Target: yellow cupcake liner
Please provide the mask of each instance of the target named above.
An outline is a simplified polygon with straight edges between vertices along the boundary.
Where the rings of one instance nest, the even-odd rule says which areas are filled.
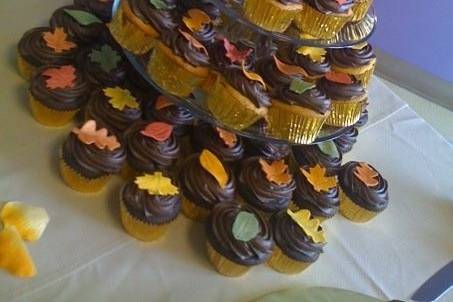
[[[332,65],[332,70],[339,72],[346,73],[355,77],[356,79],[357,80],[361,82],[364,87],[368,87],[369,84],[374,73],[376,66],[376,59],[373,59],[370,63],[365,66],[355,67],[343,67],[335,65]]]
[[[203,221],[209,216],[210,212],[210,211],[206,209],[196,205],[195,203],[189,200],[185,197],[183,195],[182,200],[182,211],[185,216],[195,221]]]
[[[311,263],[294,260],[284,254],[282,250],[277,246],[276,246],[273,251],[271,258],[268,260],[267,264],[273,269],[278,272],[288,274],[296,274],[301,272],[305,270]]]
[[[268,119],[269,133],[273,136],[278,138],[287,140],[293,143],[304,144],[312,143],[318,135],[324,123],[329,115],[329,111],[324,114],[319,114],[312,110],[298,106],[291,105],[277,100],[273,100],[268,112]]]
[[[184,59],[173,54],[173,51],[160,42],[158,42],[150,58],[148,65],[148,72],[151,78],[163,89],[175,95],[182,97],[189,96],[203,81],[209,75],[209,69],[205,67],[195,67],[184,61]]]
[[[337,127],[345,127],[353,125],[358,121],[365,105],[366,101],[366,96],[359,98],[345,101],[341,100],[332,100],[332,105],[331,112],[325,123],[327,125]]]
[[[17,66],[19,73],[24,79],[29,80],[30,80],[34,72],[35,72],[36,68],[27,62],[25,60],[22,56],[18,54],[17,57]]]
[[[352,22],[356,22],[362,20],[366,15],[369,10],[370,7],[373,2],[373,0],[357,0],[356,3],[356,5],[352,8],[353,12]]]
[[[50,127],[60,127],[70,123],[73,118],[77,114],[78,110],[66,111],[60,111],[51,109],[47,107],[33,97],[31,93],[29,95],[29,102],[32,114],[36,121],[45,126]]]
[[[94,193],[98,192],[103,189],[110,179],[111,177],[110,175],[104,176],[98,178],[92,179],[86,178],[82,176],[67,165],[61,157],[59,167],[60,165],[60,173],[66,185],[72,189],[84,193]]]
[[[110,31],[112,35],[120,45],[135,54],[139,55],[144,54],[151,50],[156,43],[156,39],[159,35],[157,31],[150,25],[145,23],[136,16],[133,13],[127,1],[122,1],[120,7],[110,23],[108,25]]]
[[[164,235],[168,227],[169,223],[159,225],[153,224],[149,224],[142,221],[133,217],[128,211],[123,201],[120,201],[120,206],[121,218],[122,224],[125,230],[133,237],[142,241],[150,242],[158,239]]]
[[[239,277],[243,275],[249,271],[250,267],[242,265],[235,263],[224,257],[215,250],[209,242],[207,242],[206,247],[208,256],[210,261],[218,272],[223,275],[229,277]]]
[[[137,175],[138,177],[139,173],[129,165],[130,164],[126,162],[123,166],[120,172],[120,175],[123,179],[128,180],[133,180]]]
[[[343,216],[352,221],[358,223],[364,223],[369,221],[377,216],[378,212],[373,212],[361,207],[355,203],[340,189],[340,212]]]
[[[229,85],[225,79],[221,76],[219,76],[212,90],[207,99],[207,106],[216,119],[217,119],[227,126],[238,130],[242,130],[250,126],[259,120],[265,117],[267,113],[267,108],[258,108],[246,97]]]
[[[347,14],[325,14],[313,8],[309,5],[305,5],[303,9],[294,20],[296,25],[303,34],[308,34],[314,37],[324,39],[329,39],[335,37],[336,34],[341,31],[344,25],[351,20],[352,16],[352,10]]]
[[[292,21],[302,9],[302,4],[283,4],[275,0],[245,0],[243,8],[245,17],[251,22],[269,31],[284,32],[290,25]]]

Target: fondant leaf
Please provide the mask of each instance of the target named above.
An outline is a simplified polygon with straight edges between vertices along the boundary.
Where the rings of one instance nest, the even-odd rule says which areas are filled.
[[[156,9],[163,10],[168,10],[169,8],[166,3],[165,1],[161,0],[149,0],[149,1]]]
[[[209,16],[203,11],[199,9],[194,8],[187,11],[185,16],[182,19],[184,23],[192,32],[196,32],[201,30],[206,25],[212,22]]]
[[[76,48],[76,44],[68,40],[68,37],[66,33],[62,27],[56,27],[53,32],[44,32],[42,37],[46,43],[47,46],[55,51],[55,53],[61,53],[67,50],[72,50],[70,49]]]
[[[347,0],[334,0],[336,1],[338,5],[344,5],[342,4],[346,3]]]
[[[333,141],[325,141],[323,142],[317,144],[317,145],[319,149],[323,154],[327,155],[332,158],[340,158],[340,154],[336,145]]]
[[[311,61],[321,63],[325,61],[326,50],[322,48],[314,47],[303,46],[297,49],[297,53],[309,57]]]
[[[227,38],[224,38],[223,40],[226,53],[226,57],[230,60],[231,63],[240,63],[242,64],[249,56],[252,52],[254,50],[250,48],[245,50],[239,51],[235,45],[230,42]]]
[[[314,167],[311,167],[307,170],[300,168],[302,173],[317,192],[328,192],[331,188],[335,188],[337,185],[337,178],[334,176],[326,176],[326,169],[318,164]]]
[[[232,232],[235,239],[241,241],[247,242],[255,238],[259,233],[261,231],[259,222],[254,214],[246,211],[241,211],[236,216],[232,226]]]
[[[174,103],[167,99],[165,96],[161,95],[159,95],[155,103],[155,108],[156,110],[160,110],[170,106],[173,106],[174,104]]]
[[[121,58],[117,51],[114,50],[111,46],[107,45],[103,45],[100,49],[92,49],[91,53],[89,55],[90,60],[95,63],[97,63],[100,65],[101,69],[108,73],[112,71],[113,69],[117,68],[118,64],[121,60]]]
[[[289,89],[293,92],[297,94],[303,94],[304,92],[313,88],[317,86],[316,85],[312,83],[306,82],[297,78],[296,78],[291,81],[291,83]]]
[[[216,179],[221,188],[225,188],[228,182],[229,178],[228,174],[220,160],[210,151],[205,148],[201,153],[199,159],[201,166]]]
[[[49,221],[49,217],[45,209],[43,208],[31,206],[21,202],[14,201],[6,203],[1,211],[0,216],[4,226],[14,226],[21,236],[23,240],[30,241],[35,241],[39,239],[43,233]]]
[[[315,243],[325,243],[326,241],[324,232],[322,228],[320,228],[320,221],[317,219],[311,219],[311,214],[309,210],[301,210],[294,212],[289,209],[288,208],[287,213],[293,220],[295,222],[301,227],[305,234],[311,238]]]
[[[162,142],[167,140],[172,134],[173,128],[174,127],[169,124],[162,122],[152,122],[147,125],[144,129],[140,131],[141,134],[147,137],[149,137],[159,142]]]
[[[208,52],[204,45],[202,44],[191,35],[185,31],[179,30],[179,31],[193,47],[200,51],[201,50],[204,54],[208,55]]]
[[[275,161],[270,164],[265,160],[261,158],[260,157],[259,161],[262,170],[265,174],[268,181],[276,183],[278,185],[282,185],[290,183],[292,180],[292,176],[293,175],[289,174],[288,168],[288,165],[285,164],[284,160]]]
[[[89,24],[97,23],[101,24],[103,23],[99,18],[92,14],[86,11],[80,10],[68,9],[64,9],[64,11],[80,24],[84,26],[91,25]]]
[[[173,196],[178,194],[179,192],[178,188],[172,184],[171,178],[166,177],[160,172],[156,172],[152,174],[145,174],[144,176],[140,176],[135,179],[135,184],[137,184],[138,188],[142,190],[147,190],[150,195],[168,196],[169,195]]]
[[[273,54],[274,61],[277,68],[280,72],[286,75],[291,76],[307,77],[308,75],[306,71],[301,67],[296,65],[290,65],[285,63],[281,61],[274,55]]]
[[[338,83],[343,84],[352,84],[354,83],[352,77],[349,75],[345,73],[332,71],[328,73],[325,76],[327,80]]]
[[[263,79],[260,75],[251,71],[247,71],[245,67],[244,60],[242,63],[242,71],[245,77],[249,79],[250,80],[258,82],[266,89],[266,84]]]
[[[135,98],[128,89],[123,89],[119,87],[110,87],[103,89],[104,95],[108,97],[109,98],[108,102],[112,105],[112,107],[121,111],[126,107],[128,107],[134,109],[139,108],[139,105]]]
[[[235,133],[230,132],[218,127],[216,127],[216,131],[217,131],[219,136],[227,147],[230,148],[232,148],[236,146],[237,142],[237,137]]]
[[[108,150],[113,151],[121,146],[117,139],[114,135],[109,136],[107,128],[103,128],[99,130],[96,129],[96,120],[89,120],[85,122],[81,128],[75,128],[71,131],[77,135],[78,139],[85,144],[89,145],[94,143],[99,149],[103,149],[108,148]]]
[[[68,88],[73,88],[75,85],[76,75],[74,66],[70,65],[61,66],[61,67],[45,69],[41,74],[49,78],[46,79],[46,87],[50,89],[54,89],[61,88],[61,89]]]
[[[366,47],[367,45],[368,47],[368,43],[366,42],[361,42],[363,43],[356,44],[352,46],[351,47],[351,48],[356,50],[360,50]]]
[[[378,179],[376,177],[379,175],[377,171],[374,170],[371,166],[366,163],[362,162],[361,161],[355,169],[354,174],[361,182],[362,182],[368,187],[373,187],[378,185],[379,183]]]

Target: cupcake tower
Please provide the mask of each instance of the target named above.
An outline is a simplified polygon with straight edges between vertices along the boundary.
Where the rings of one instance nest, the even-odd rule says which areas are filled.
[[[59,162],[62,182],[74,190],[89,194],[98,193],[115,174],[125,180],[118,199],[122,224],[130,235],[142,241],[153,241],[161,237],[181,212],[187,217],[206,226],[206,254],[217,271],[225,276],[239,277],[257,265],[266,263],[274,270],[283,273],[299,273],[318,260],[328,240],[321,223],[339,213],[353,222],[368,222],[388,206],[388,183],[375,168],[364,162],[342,163],[343,153],[349,152],[357,140],[358,128],[366,124],[368,116],[362,105],[366,102],[366,86],[372,73],[356,66],[376,63],[369,44],[346,49],[326,49],[285,45],[260,51],[265,56],[257,56],[258,50],[241,42],[232,42],[217,29],[222,22],[220,11],[214,4],[203,1],[167,1],[123,0],[108,27],[102,22],[110,20],[111,1],[77,1],[72,5],[57,9],[50,19],[49,27],[35,28],[25,33],[18,45],[18,70],[23,77],[30,81],[29,94],[31,113],[38,123],[48,127],[61,127],[74,120],[77,125],[69,133],[61,146]],[[253,123],[262,131],[290,141],[313,140],[323,123],[352,126],[343,135],[321,144],[292,146],[282,141],[257,141],[194,118],[190,111],[174,103],[149,86],[125,58],[122,48],[132,51],[147,63],[149,73],[161,88],[176,96],[185,96],[200,88],[207,96],[208,106],[219,120],[233,128],[244,128]],[[278,24],[283,27],[290,16],[300,16],[300,7],[323,1],[283,2],[271,0],[256,12],[263,12],[268,4],[288,11]],[[245,1],[244,14],[254,2]],[[338,6],[355,1],[337,1]],[[294,127],[285,127],[285,121],[292,123]]]

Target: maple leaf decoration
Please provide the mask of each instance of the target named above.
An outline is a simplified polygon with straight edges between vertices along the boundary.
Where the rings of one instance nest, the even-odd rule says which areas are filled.
[[[351,76],[345,73],[332,71],[328,73],[325,75],[326,79],[332,82],[334,82],[342,84],[353,84],[354,82]]]
[[[218,127],[216,127],[216,131],[217,131],[219,136],[228,148],[232,148],[236,146],[237,142],[237,137],[235,133],[230,132]]]
[[[143,190],[147,190],[150,195],[168,196],[169,195],[174,196],[172,195],[176,195],[180,192],[177,187],[173,185],[170,178],[166,177],[160,172],[156,172],[153,174],[146,174],[142,176],[137,177],[134,182],[138,187],[139,189]]]
[[[337,178],[334,176],[326,176],[326,168],[322,167],[318,164],[316,166],[308,169],[308,171],[302,168],[300,169],[302,173],[317,192],[328,192],[331,188],[335,188],[337,185]]]
[[[152,138],[157,141],[160,142],[166,141],[171,135],[174,127],[169,124],[162,122],[152,122],[145,127],[145,129],[140,131],[141,134],[147,137],[148,137]]]
[[[100,49],[93,49],[89,55],[89,57],[92,62],[97,63],[100,65],[101,69],[108,73],[112,71],[113,69],[117,68],[118,64],[121,60],[121,58],[117,51],[114,50],[111,46],[107,45],[103,45]]]
[[[301,67],[296,65],[290,65],[285,63],[281,61],[274,55],[273,54],[274,61],[277,68],[280,72],[286,75],[291,76],[307,77],[308,75],[306,71]]]
[[[360,162],[356,168],[355,167],[354,175],[368,187],[373,187],[378,185],[380,181],[376,178],[379,174],[378,172],[374,170],[371,166],[366,163]]]
[[[89,145],[94,143],[99,149],[103,149],[107,148],[108,150],[113,151],[121,146],[117,139],[114,135],[109,136],[107,129],[103,128],[99,130],[96,129],[96,121],[92,120],[87,120],[81,128],[75,128],[71,131],[77,135],[78,139],[85,144]]]
[[[262,170],[265,174],[268,181],[276,183],[278,185],[282,185],[289,184],[292,180],[292,176],[288,171],[288,165],[285,164],[284,160],[275,161],[270,164],[265,160],[263,159],[259,159],[259,163],[261,166]]]
[[[210,24],[211,22],[211,18],[203,11],[199,9],[190,9],[182,19],[185,25],[193,32],[200,31],[206,25]]]
[[[127,107],[134,109],[140,108],[138,103],[134,97],[129,90],[120,88],[121,87],[115,87],[113,88],[109,87],[104,89],[103,88],[104,95],[108,97],[109,98],[108,102],[112,105],[112,107],[121,111],[126,107]]]
[[[71,65],[66,65],[61,67],[45,69],[41,74],[49,78],[46,79],[46,87],[53,90],[60,88],[62,89],[67,88],[73,88],[75,85],[76,76],[75,72],[77,70]]]
[[[316,62],[321,63],[325,61],[326,50],[322,48],[302,46],[303,47],[301,47],[297,49],[297,53],[301,54],[302,55],[307,56],[314,62]]]
[[[179,30],[179,31],[182,35],[190,44],[191,45],[198,50],[203,52],[206,55],[208,55],[208,52],[204,45],[202,44],[191,35],[185,31]]]
[[[62,27],[56,27],[53,32],[44,32],[43,34],[43,38],[46,43],[47,46],[55,51],[55,53],[62,53],[62,52],[76,48],[77,45],[67,39],[68,36]]]
[[[163,108],[169,107],[174,105],[174,103],[173,103],[164,96],[163,95],[159,95],[157,99],[155,105],[155,109],[158,110],[165,109]]]
[[[299,225],[306,235],[312,239],[314,243],[325,243],[326,241],[324,232],[320,224],[319,219],[311,219],[311,214],[309,210],[302,210],[294,212],[289,209],[288,208],[287,213],[293,220],[295,222]]]
[[[229,40],[225,38],[223,39],[224,47],[226,52],[226,56],[230,61],[232,63],[241,63],[241,64],[246,61],[246,60],[253,51],[251,48],[242,51],[238,50],[236,46],[229,41]]]

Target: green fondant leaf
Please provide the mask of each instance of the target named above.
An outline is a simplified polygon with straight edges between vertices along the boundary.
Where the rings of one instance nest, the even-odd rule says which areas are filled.
[[[120,62],[121,58],[118,53],[118,52],[113,49],[108,45],[103,45],[99,50],[97,49],[93,49],[89,55],[89,57],[93,63],[98,63],[103,70],[108,73],[117,67],[119,62]]]
[[[306,82],[302,80],[298,79],[293,79],[292,81],[289,89],[294,92],[298,94],[301,94],[310,89],[314,88],[315,86],[315,84]]]
[[[65,13],[66,13],[76,20],[80,25],[86,26],[95,23],[101,23],[102,25],[102,21],[99,18],[92,14],[88,12],[81,10],[64,9]]]
[[[232,227],[233,236],[238,240],[246,242],[256,237],[260,230],[260,226],[258,221],[255,215],[251,213],[245,211],[241,211],[236,217]]]
[[[328,155],[333,158],[339,158],[340,156],[340,154],[336,145],[333,141],[324,141],[326,142],[322,142],[317,145],[321,152],[325,154],[326,155]]]
[[[152,5],[157,9],[166,10],[170,9],[169,8],[166,3],[162,0],[149,0]]]

